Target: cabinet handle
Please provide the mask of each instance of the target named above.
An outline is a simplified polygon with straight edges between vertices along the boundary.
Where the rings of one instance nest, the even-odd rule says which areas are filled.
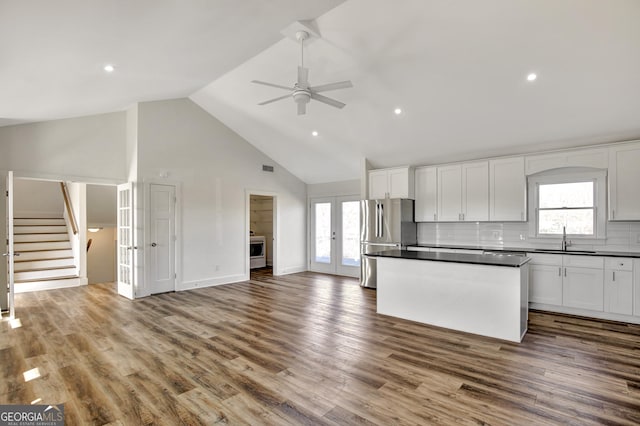
[[[615,209],[612,209],[612,219],[615,219]]]
[[[433,214],[434,220],[435,222],[437,220],[436,213]]]
[[[561,269],[563,268],[559,267],[558,270],[558,276],[561,276]]]
[[[613,280],[615,283],[615,271],[613,271]]]
[[[567,274],[567,268],[564,268],[564,275],[566,278]]]

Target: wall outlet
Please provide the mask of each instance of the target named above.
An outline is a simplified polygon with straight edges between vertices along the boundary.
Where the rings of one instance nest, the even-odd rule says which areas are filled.
[[[215,265],[215,271],[219,271],[220,269],[220,265]]]

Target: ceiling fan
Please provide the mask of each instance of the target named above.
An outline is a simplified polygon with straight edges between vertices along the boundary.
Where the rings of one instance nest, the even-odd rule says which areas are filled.
[[[274,87],[290,91],[291,93],[259,103],[258,105],[265,105],[280,100],[285,99],[291,96],[297,105],[297,114],[302,115],[306,113],[306,106],[312,99],[337,108],[343,108],[346,104],[319,94],[321,92],[353,87],[351,81],[345,81],[332,83],[316,86],[310,86],[308,80],[308,68],[304,68],[304,41],[309,38],[309,33],[305,31],[296,31],[296,39],[300,42],[301,52],[301,63],[298,67],[297,82],[291,87],[255,80],[252,80],[253,83]]]

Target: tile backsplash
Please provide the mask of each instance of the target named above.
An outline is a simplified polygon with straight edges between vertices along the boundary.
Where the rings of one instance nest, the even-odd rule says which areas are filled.
[[[559,248],[560,241],[529,237],[529,223],[503,222],[505,223],[492,222],[490,223],[418,223],[417,230],[417,239],[419,244],[463,245],[478,246],[484,246],[496,248],[506,247],[521,248]],[[572,239],[572,248],[588,250],[640,252],[640,222],[607,222],[607,238],[603,240],[580,240]]]

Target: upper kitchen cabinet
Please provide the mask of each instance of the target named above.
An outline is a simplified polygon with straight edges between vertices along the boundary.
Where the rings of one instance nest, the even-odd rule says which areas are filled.
[[[490,196],[489,215],[489,221],[526,221],[526,180],[524,166],[525,166],[524,157],[515,157],[511,158],[498,159],[489,161],[489,192]]]
[[[369,181],[369,199],[397,198],[414,199],[414,182],[413,169],[409,167],[399,167],[397,168],[381,169],[369,171],[368,175]]]
[[[614,146],[609,149],[609,220],[640,220],[640,196],[638,196],[640,185],[640,143],[636,143]]]
[[[415,169],[415,222],[434,222],[438,220],[437,213],[437,167],[421,167]]]
[[[488,161],[469,163],[447,166],[437,168],[437,220],[442,221],[487,221],[489,213],[489,194]]]
[[[582,167],[602,169],[606,169],[608,165],[607,159],[609,151],[605,148],[595,148],[593,149],[582,149],[561,151],[545,154],[531,155],[527,155],[525,161],[525,169],[526,175],[535,174],[544,171],[561,168],[574,167]]]

